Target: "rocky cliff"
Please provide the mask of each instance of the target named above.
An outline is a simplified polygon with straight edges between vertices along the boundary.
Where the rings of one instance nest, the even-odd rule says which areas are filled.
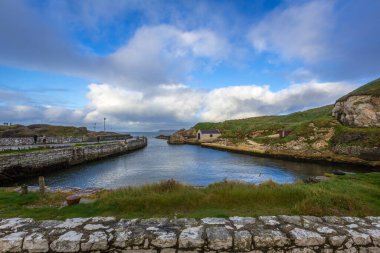
[[[380,78],[379,78],[357,89],[341,98],[337,100],[334,107],[332,111],[332,115],[339,121],[343,124],[353,127],[380,127]]]
[[[380,97],[378,97],[367,95],[360,96],[352,96],[348,97],[346,101],[337,101],[333,109],[332,114],[339,121],[343,124],[354,127],[380,127]]]

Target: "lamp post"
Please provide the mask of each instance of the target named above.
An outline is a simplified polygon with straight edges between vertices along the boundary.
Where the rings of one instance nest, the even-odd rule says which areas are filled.
[[[106,130],[106,118],[104,116],[104,133]]]

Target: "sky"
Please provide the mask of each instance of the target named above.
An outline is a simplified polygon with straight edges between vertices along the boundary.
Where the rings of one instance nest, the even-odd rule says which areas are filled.
[[[28,124],[43,123],[65,125],[85,126],[93,131],[96,123],[99,131],[106,117],[106,130],[121,131],[146,131],[187,128],[201,121],[219,121],[266,115],[284,114],[334,103],[336,99],[359,86],[380,76],[380,0],[283,0],[182,0],[141,0],[1,0],[0,5],[0,121],[15,124]]]

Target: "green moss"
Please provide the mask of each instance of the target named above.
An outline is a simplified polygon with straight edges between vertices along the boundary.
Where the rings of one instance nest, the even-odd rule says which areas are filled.
[[[73,217],[106,216],[110,215],[122,218],[175,216],[200,218],[210,216],[226,217],[235,215],[244,216],[291,214],[316,215],[350,215],[355,216],[380,215],[380,173],[361,174],[331,177],[328,181],[315,184],[306,184],[300,183],[280,185],[270,181],[259,185],[254,185],[235,182],[224,182],[212,184],[204,188],[196,188],[178,183],[172,180],[160,183],[114,190],[109,190],[99,193],[97,201],[91,204],[84,204],[68,207],[55,207],[64,201],[65,194],[46,194],[42,196],[37,193],[31,193],[27,195],[0,190],[0,217],[30,217],[38,219],[61,219]]]

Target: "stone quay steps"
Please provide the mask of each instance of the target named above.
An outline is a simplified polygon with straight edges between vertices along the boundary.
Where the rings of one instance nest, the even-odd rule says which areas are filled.
[[[206,218],[199,220],[188,218],[173,219],[163,218],[139,219],[118,219],[111,217],[73,218],[63,221],[51,220],[37,221],[27,218],[14,218],[0,220],[0,252],[96,252],[153,253],[234,252],[290,252],[294,253],[329,252],[371,253],[380,251],[380,217],[368,217],[364,218],[327,216],[323,217],[305,216],[281,216],[240,217],[220,218]]]

